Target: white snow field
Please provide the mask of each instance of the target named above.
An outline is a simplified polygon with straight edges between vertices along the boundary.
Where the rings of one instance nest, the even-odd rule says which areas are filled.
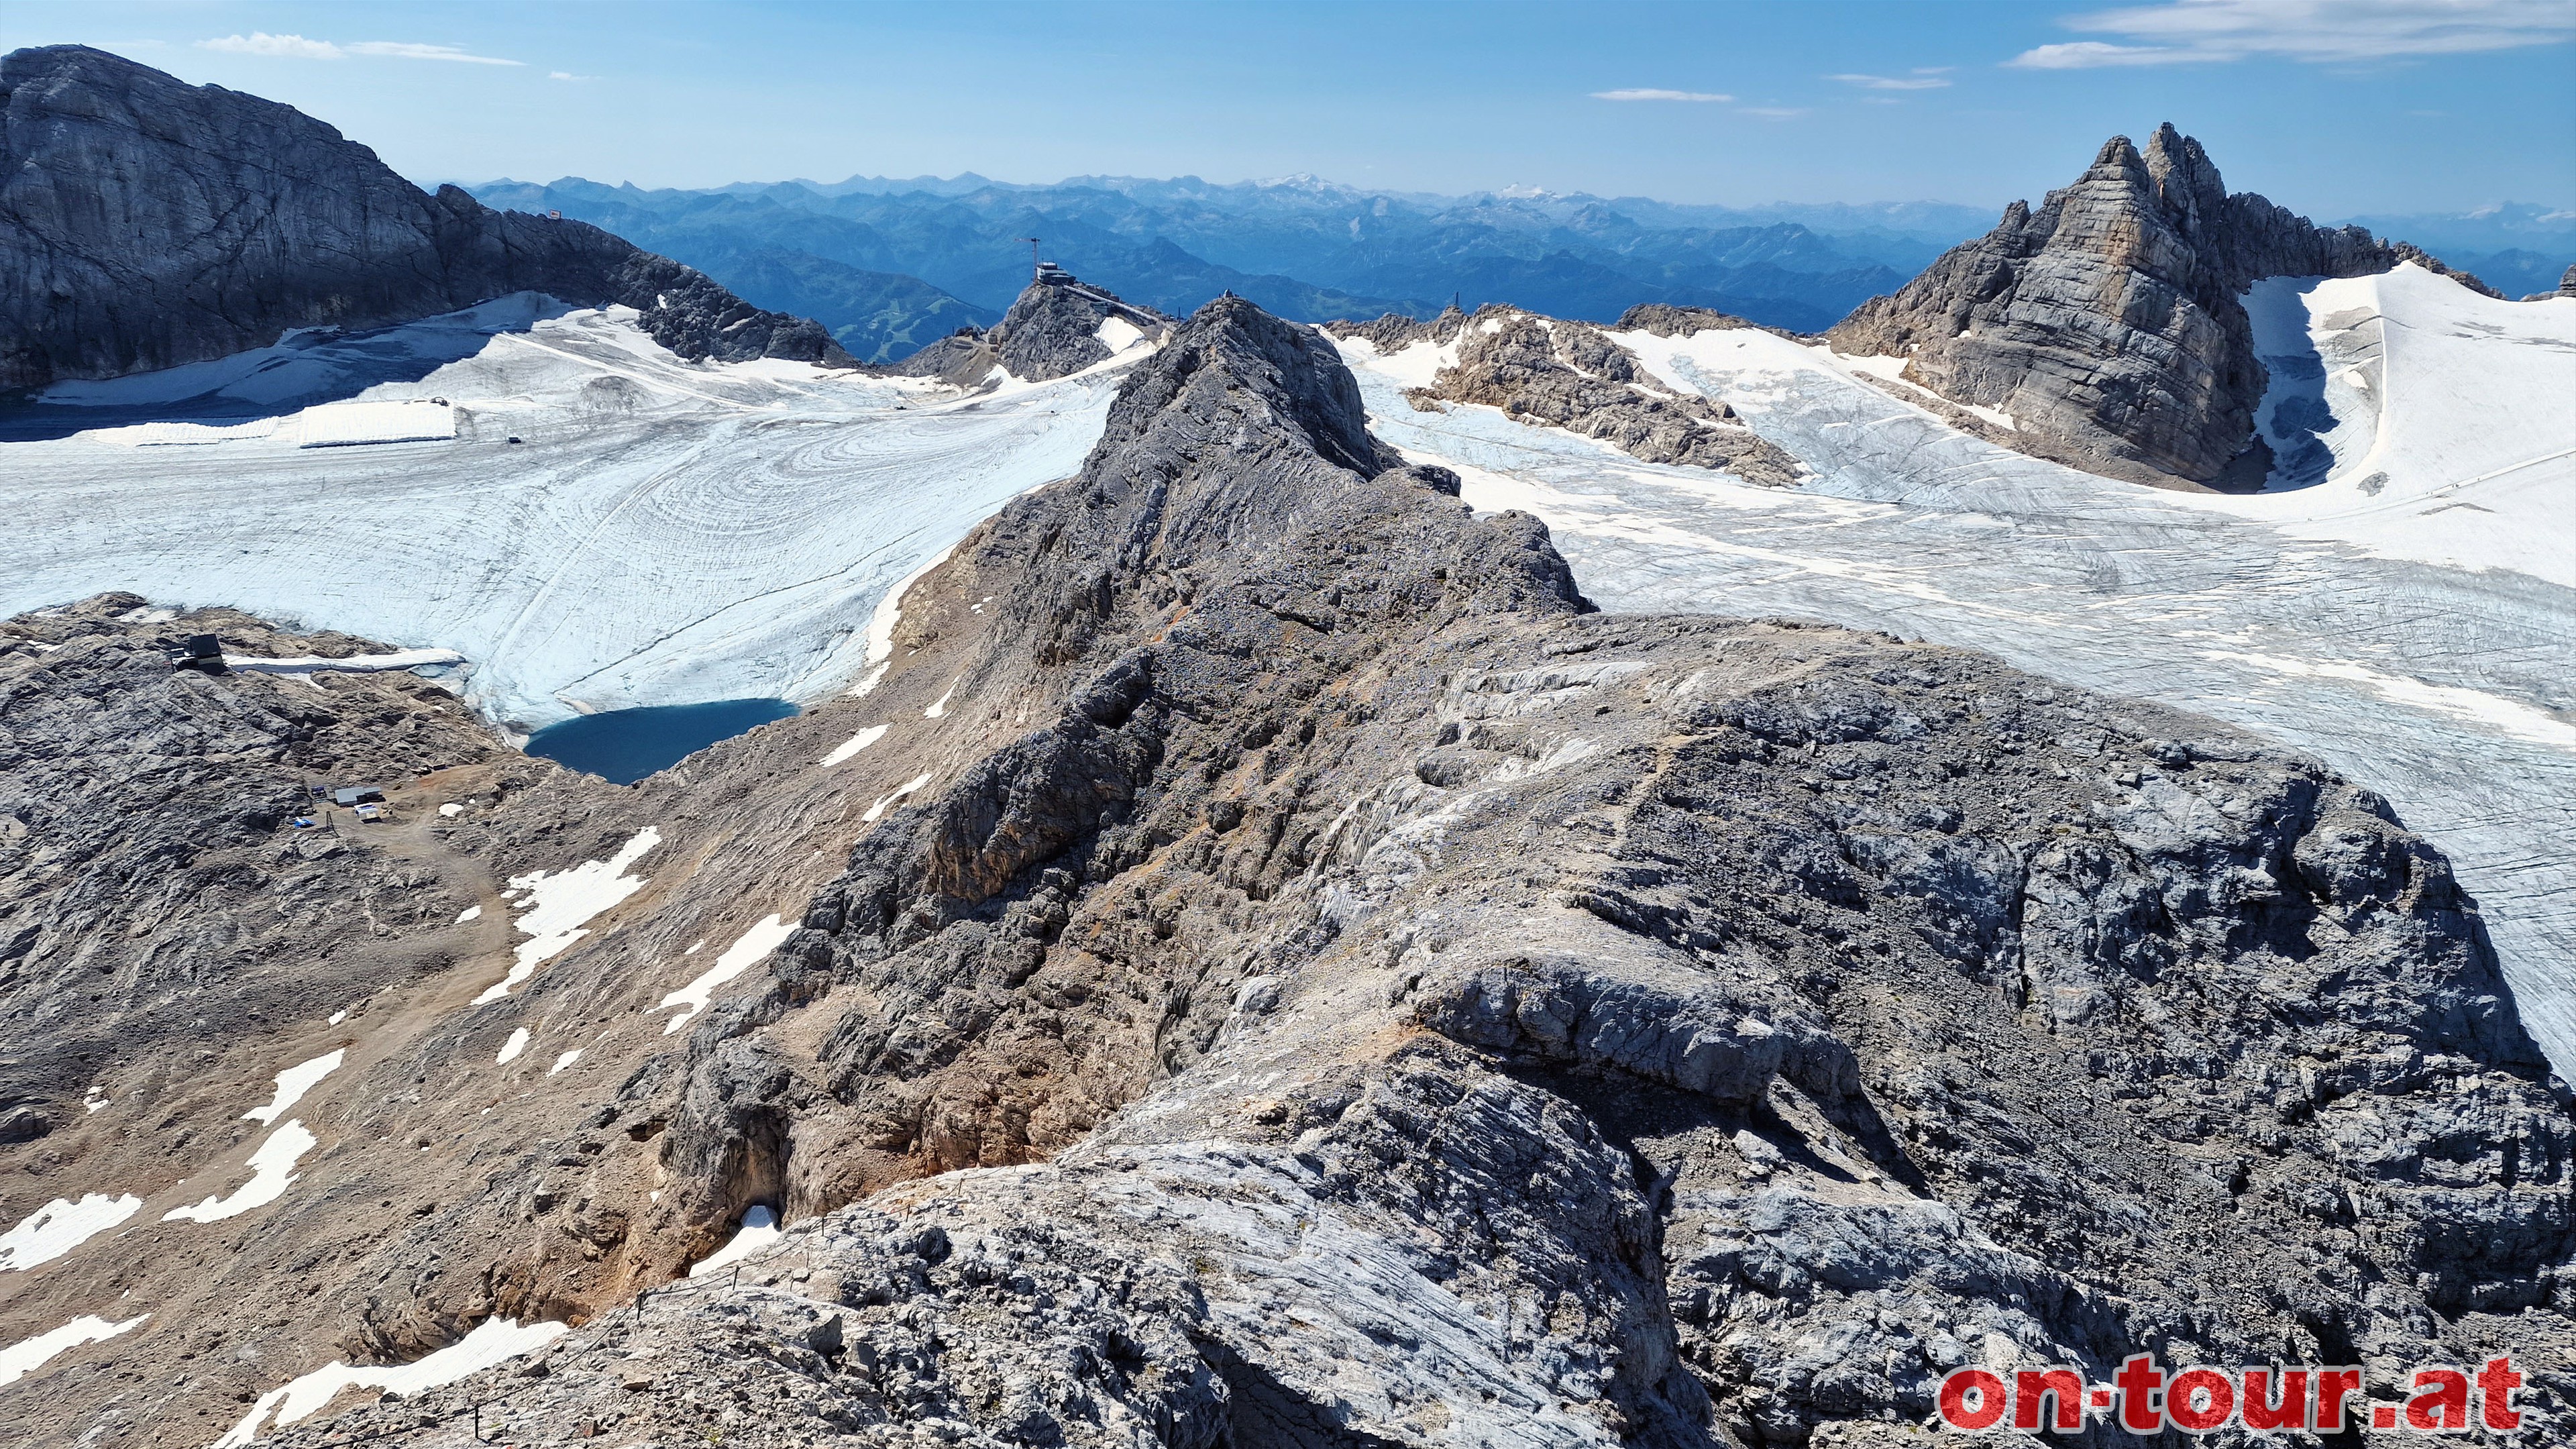
[[[207,1449],[241,1449],[258,1441],[274,1410],[274,1427],[282,1428],[313,1415],[348,1388],[374,1389],[409,1396],[456,1381],[478,1371],[540,1349],[569,1330],[564,1323],[494,1318],[484,1321],[456,1343],[408,1364],[352,1367],[337,1360],[260,1396],[242,1420]]]
[[[712,1255],[689,1268],[688,1276],[693,1278],[712,1275],[756,1254],[774,1244],[783,1234],[775,1210],[765,1205],[754,1205],[745,1210],[736,1234]]]
[[[2459,567],[2511,569],[2576,588],[2576,298],[2516,304],[2482,297],[2411,263],[2385,275],[2350,279],[2278,279],[2258,284],[2246,301],[2272,382],[2258,420],[2279,461],[2272,488],[2259,497],[2208,500],[2236,514],[2275,523],[2294,537],[2347,541],[2376,554]]]
[[[1605,608],[1803,616],[1985,650],[2031,672],[2216,716],[2316,757],[2389,797],[2407,823],[2443,848],[2479,904],[2527,1025],[2564,1074],[2576,1076],[2576,662],[2576,300],[2498,303],[2411,266],[2370,280],[2272,282],[2252,300],[2267,354],[2328,358],[2326,378],[2358,370],[2310,416],[2336,460],[2314,485],[2246,497],[2179,493],[2102,479],[1986,444],[1866,383],[1829,352],[1756,330],[1619,336],[1666,381],[1731,403],[1756,430],[1819,471],[1796,489],[1762,489],[1704,470],[1646,464],[1568,431],[1513,423],[1486,406],[1417,413],[1400,394],[1425,379],[1428,343],[1382,359],[1366,340],[1345,342],[1379,434],[1417,460],[1452,465],[1477,509],[1524,508],[1545,519],[1588,595]],[[2266,422],[2301,380],[2276,364]],[[2355,331],[2381,338],[2375,359],[2362,358]]]
[[[713,990],[757,964],[798,929],[801,916],[783,921],[779,914],[772,914],[752,926],[718,957],[716,964],[684,986],[664,996],[657,1010],[680,1006],[688,1009],[666,1023],[664,1035],[676,1034],[711,1004]]]
[[[56,386],[0,445],[0,503],[15,524],[0,543],[0,615],[124,588],[168,604],[214,604],[463,657],[467,697],[521,731],[594,710],[748,697],[818,698],[857,676],[866,661],[865,630],[880,596],[1016,493],[1075,472],[1100,433],[1120,376],[1152,347],[1139,343],[1078,376],[968,397],[918,380],[871,378],[784,362],[689,365],[650,341],[625,309],[574,311],[527,296],[356,338],[302,335],[260,352],[128,379]],[[268,416],[340,389],[357,395]],[[134,446],[186,436],[198,446]]]
[[[83,1315],[57,1328],[0,1349],[0,1384],[12,1383],[70,1348],[115,1337],[140,1325],[148,1318],[148,1313],[125,1321],[112,1323],[95,1315]]]
[[[130,1194],[86,1193],[76,1202],[60,1197],[47,1202],[0,1236],[0,1271],[23,1271],[63,1257],[89,1239],[123,1223],[142,1207],[142,1200]]]
[[[177,1207],[164,1214],[164,1221],[189,1220],[205,1223],[228,1219],[276,1201],[299,1177],[293,1170],[300,1158],[317,1144],[317,1138],[297,1120],[291,1120],[271,1133],[252,1154],[247,1163],[254,1173],[249,1182],[228,1196],[211,1196],[194,1205]]]

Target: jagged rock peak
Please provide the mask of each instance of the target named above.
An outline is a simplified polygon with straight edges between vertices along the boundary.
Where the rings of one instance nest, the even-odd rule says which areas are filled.
[[[2167,123],[2142,148],[2120,135],[2107,140],[2083,175],[2033,208],[2017,200],[1988,235],[1953,249],[1900,292],[1865,304],[1827,335],[1839,351],[1907,357],[1906,378],[1957,402],[1998,409],[2014,417],[2022,442],[2045,454],[2067,453],[2101,471],[2146,481],[2218,479],[2252,442],[2252,414],[2267,382],[2238,296],[2255,281],[2272,276],[2365,275],[2411,260],[2448,272],[2415,248],[2381,242],[2359,227],[2322,228],[2256,194],[2230,193],[2204,146]]]
[[[522,291],[542,292],[579,305],[631,305],[654,340],[689,360],[776,357],[841,366],[855,365],[815,322],[755,308],[702,274],[583,223],[490,210],[453,185],[428,195],[385,166],[372,150],[289,106],[210,85],[198,87],[119,56],[80,45],[15,50],[0,62],[0,390],[155,370],[269,345],[292,328],[389,326]]]

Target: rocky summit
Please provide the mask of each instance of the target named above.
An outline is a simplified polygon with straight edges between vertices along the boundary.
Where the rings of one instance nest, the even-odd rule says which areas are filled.
[[[2050,192],[2037,210],[2016,201],[1991,233],[1949,251],[1901,291],[1864,304],[1825,336],[1838,351],[1905,358],[1903,376],[1954,402],[2001,411],[2012,419],[1997,439],[2117,477],[2259,488],[2271,460],[2254,438],[2254,412],[2268,381],[2240,296],[2257,279],[2288,276],[2354,276],[2384,271],[2404,260],[2432,261],[2415,248],[2381,242],[2360,228],[2322,229],[2253,193],[2230,193],[2201,145],[2167,124],[2141,149],[2114,136],[2072,186]]]
[[[2181,1362],[2451,1362],[2512,1351],[2534,1380],[2518,1445],[2564,1442],[2576,1345],[2557,1309],[2576,1246],[2566,1187],[2576,1132],[2446,863],[2367,790],[2207,720],[2053,685],[1972,653],[1792,621],[1596,613],[1536,518],[1468,511],[1449,472],[1407,464],[1377,440],[1327,340],[1221,299],[1132,371],[1080,473],[1014,501],[903,594],[884,667],[849,694],[624,790],[500,752],[411,676],[173,673],[161,646],[215,628],[258,656],[347,658],[383,647],[109,599],[12,623],[0,704],[10,767],[10,1092],[29,1116],[9,1159],[44,1194],[108,1187],[149,1199],[115,1252],[74,1251],[6,1301],[13,1340],[108,1302],[128,1329],[10,1396],[17,1443],[399,1442],[1092,1445],[1894,1445],[1919,1441],[1946,1369],[2066,1364],[2099,1381],[2141,1345]],[[244,1232],[180,1214],[269,1129],[239,1126],[261,1068],[343,1052],[295,1115],[320,1181]],[[385,777],[395,820],[299,830],[303,778]],[[482,1372],[405,1387],[393,1365],[516,1332],[524,1352]],[[131,841],[105,823],[167,797],[173,828]]]
[[[1114,324],[1126,328],[1130,337],[1161,336],[1173,320],[1148,308],[1137,307],[1050,264],[1043,266],[1000,321],[988,333],[969,327],[920,349],[893,369],[900,375],[935,377],[953,386],[979,387],[994,379],[994,369],[1022,382],[1043,382],[1065,377],[1109,359],[1115,350],[1104,338],[1104,328]]]
[[[776,358],[852,365],[819,324],[753,307],[700,273],[586,224],[487,208],[453,185],[425,194],[331,127],[280,104],[212,86],[191,87],[154,69],[81,45],[20,49],[0,59],[0,392],[168,368],[268,345],[295,328],[369,329],[460,309],[505,294],[533,290],[579,306],[629,305],[654,340],[686,358]]]

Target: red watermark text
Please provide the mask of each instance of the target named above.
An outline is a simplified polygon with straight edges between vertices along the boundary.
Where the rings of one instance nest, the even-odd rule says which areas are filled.
[[[2102,1421],[2143,1436],[2174,1430],[2197,1435],[2227,1428],[2337,1432],[2350,1428],[2446,1434],[2514,1430],[2522,1423],[2512,1396],[2524,1381],[2507,1356],[2490,1359],[2482,1367],[2430,1366],[2413,1369],[2395,1403],[2372,1398],[2360,1367],[2189,1367],[2168,1373],[2147,1354],[2129,1356],[2108,1383],[2088,1383],[2076,1369],[2063,1367],[2005,1372],[1963,1367],[1944,1376],[1938,1399],[1939,1418],[1951,1428],[2077,1431]]]

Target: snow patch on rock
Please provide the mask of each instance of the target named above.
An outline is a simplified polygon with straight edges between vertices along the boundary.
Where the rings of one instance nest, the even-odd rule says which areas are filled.
[[[115,1337],[140,1325],[150,1316],[146,1314],[115,1324],[94,1315],[83,1315],[57,1328],[0,1349],[0,1385],[14,1382],[70,1348]]]
[[[298,1178],[293,1169],[298,1160],[316,1145],[316,1137],[298,1121],[290,1120],[269,1135],[247,1161],[253,1173],[252,1180],[228,1196],[211,1196],[194,1205],[172,1209],[164,1215],[164,1221],[181,1220],[212,1222],[234,1217],[277,1200]]]
[[[0,1237],[0,1271],[23,1271],[65,1256],[84,1242],[127,1221],[142,1207],[142,1199],[129,1194],[112,1197],[92,1192],[75,1201],[57,1198],[38,1208]]]
[[[536,966],[565,950],[589,933],[586,923],[638,892],[647,881],[624,872],[661,842],[657,827],[642,828],[608,860],[587,862],[560,873],[537,872],[509,879],[508,895],[526,895],[514,928],[531,938],[516,945],[514,962],[504,979],[474,998],[474,1006],[502,999],[531,975]]]
[[[392,651],[388,653],[338,657],[305,656],[285,658],[265,658],[225,654],[226,667],[235,671],[292,675],[307,675],[320,672],[377,672],[462,664],[465,657],[453,650],[422,648]]]
[[[887,809],[898,800],[923,788],[930,782],[931,776],[926,773],[919,776],[874,802],[862,816],[863,822],[874,822],[881,818]]]
[[[687,1010],[666,1024],[665,1035],[677,1033],[709,1005],[713,990],[743,973],[786,940],[798,927],[773,913],[754,925],[720,954],[713,966],[685,986],[667,995],[659,1004],[661,1008],[685,1006]]]
[[[345,1049],[336,1050],[289,1068],[276,1074],[274,1096],[267,1105],[251,1109],[243,1114],[245,1119],[271,1126],[299,1101],[315,1085],[342,1065],[345,1057]]]
[[[355,1367],[336,1361],[262,1395],[241,1421],[208,1449],[243,1449],[257,1441],[274,1411],[274,1427],[282,1428],[315,1414],[347,1388],[374,1389],[408,1396],[454,1382],[476,1372],[542,1348],[568,1331],[563,1323],[492,1318],[477,1326],[462,1340],[410,1364]]]
[[[863,728],[848,740],[837,746],[820,759],[820,765],[828,767],[845,762],[881,739],[887,732],[888,726],[880,724]]]
[[[765,1205],[754,1205],[745,1211],[735,1235],[718,1251],[690,1268],[688,1276],[693,1278],[712,1274],[756,1254],[774,1244],[782,1234],[776,1211]]]

